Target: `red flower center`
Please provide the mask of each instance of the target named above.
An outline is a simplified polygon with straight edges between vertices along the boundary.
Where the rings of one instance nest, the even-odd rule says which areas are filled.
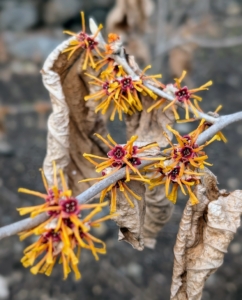
[[[132,154],[135,155],[137,154],[138,146],[133,146],[132,150]]]
[[[63,219],[64,222],[67,227],[72,228],[73,228],[74,225],[69,218],[65,218],[67,219]]]
[[[115,65],[113,69],[114,72],[117,73],[119,72],[119,68],[118,65]]]
[[[108,94],[109,96],[108,88],[109,90],[109,82],[105,82],[102,86],[102,89],[105,90],[107,96]]]
[[[112,150],[107,153],[109,154],[107,154],[109,158],[112,158],[118,161],[122,160],[125,155],[126,155],[126,151],[125,150],[122,146],[118,145],[116,146],[112,149]]]
[[[70,214],[76,213],[76,215],[79,211],[78,208],[78,204],[77,200],[73,198],[74,199],[69,199],[64,201],[61,203],[62,209],[65,213]]]
[[[124,78],[120,81],[121,85],[122,92],[126,92],[128,89],[132,89],[130,90],[134,89],[134,88],[133,84],[132,79],[131,77],[126,77],[128,78]]]
[[[88,48],[91,50],[93,50],[95,47],[96,46],[98,45],[98,41],[97,43],[93,38],[89,37],[87,39],[88,44]]]
[[[135,165],[140,165],[141,164],[141,160],[137,157],[133,157],[129,159],[129,161],[132,165],[137,166]]]
[[[50,231],[44,234],[43,233],[44,241],[44,242],[48,242],[51,237],[54,242],[59,242],[61,240],[60,236],[60,232],[55,232],[54,230],[50,230]]]
[[[86,33],[82,32],[81,33],[80,32],[77,38],[77,39],[79,42],[83,42],[87,39],[88,35]]]
[[[186,146],[182,148],[180,152],[181,152],[182,156],[182,157],[186,158],[190,158],[191,157],[193,153],[193,149],[191,148],[192,147]]]
[[[190,143],[191,139],[192,138],[188,135],[184,135],[183,138],[184,139],[186,140],[188,144]]]
[[[183,102],[190,99],[190,95],[191,95],[189,92],[188,88],[186,86],[180,89],[176,92],[175,93],[176,96],[178,101],[181,102]]]
[[[50,216],[57,216],[60,212],[61,211],[52,210],[51,211],[51,207],[55,207],[57,205],[55,204],[51,204],[47,207],[50,208],[50,210],[47,211],[47,214]]]
[[[119,167],[123,165],[122,161],[115,161],[112,165],[112,167]]]
[[[81,44],[82,42],[81,47],[85,49],[90,48],[88,49],[93,50],[98,44],[98,42],[97,42],[92,38],[88,36],[85,32],[81,32],[77,37],[77,39]]]
[[[170,176],[172,181],[176,180],[176,179],[180,172],[180,167],[176,167],[167,175]]]

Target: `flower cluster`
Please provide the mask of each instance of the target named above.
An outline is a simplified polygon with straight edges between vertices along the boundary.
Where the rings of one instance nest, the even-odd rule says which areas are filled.
[[[98,42],[96,38],[99,32],[102,28],[102,25],[99,25],[98,29],[94,35],[90,36],[86,33],[85,28],[85,23],[84,12],[81,12],[82,24],[82,31],[78,33],[76,33],[69,31],[64,31],[64,33],[68,34],[74,37],[74,39],[73,39],[69,42],[70,46],[64,50],[63,49],[63,53],[68,52],[70,52],[68,58],[69,59],[78,48],[83,48],[86,52],[83,66],[83,70],[86,70],[89,62],[94,69],[96,66],[93,56],[93,51],[95,51],[98,55],[102,57],[102,55],[98,47]]]
[[[100,88],[100,90],[93,94],[89,95],[84,98],[86,100],[94,99],[96,101],[101,100],[101,102],[96,108],[95,112],[101,111],[102,114],[105,114],[110,106],[113,106],[110,118],[110,120],[114,120],[116,113],[118,113],[120,121],[122,118],[123,113],[131,115],[134,113],[143,109],[138,93],[145,95],[147,94],[155,100],[157,97],[153,92],[144,85],[144,80],[150,78],[155,80],[156,77],[161,75],[156,75],[146,76],[142,73],[138,78],[134,80],[131,76],[127,75],[121,66],[115,64],[113,60],[109,60],[108,68],[101,73],[101,79],[89,74],[86,74],[93,79],[90,83]]]
[[[138,170],[137,166],[141,165],[142,160],[161,160],[161,157],[147,157],[144,153],[145,151],[155,147],[159,147],[157,143],[152,143],[142,147],[139,147],[133,144],[137,140],[138,136],[132,136],[130,140],[124,145],[117,144],[111,137],[109,134],[107,137],[108,141],[98,134],[95,134],[98,138],[102,140],[110,149],[106,157],[95,156],[95,155],[85,153],[83,156],[88,160],[95,166],[98,173],[102,172],[102,176],[97,178],[91,178],[82,180],[79,182],[83,182],[93,180],[101,180],[112,174],[117,171],[121,168],[125,168],[126,172],[125,171],[126,176],[122,179],[103,190],[101,194],[100,201],[102,203],[107,193],[110,192],[111,194],[111,202],[110,209],[111,213],[116,211],[116,196],[117,190],[123,193],[131,207],[135,207],[129,196],[130,193],[136,200],[141,200],[141,197],[136,194],[128,187],[127,183],[131,180],[137,180],[142,181],[145,183],[149,183],[149,179],[145,176]],[[103,160],[103,162],[99,163],[93,160],[93,158],[96,159]],[[132,170],[135,175],[130,175],[130,170]]]
[[[187,73],[184,70],[180,78],[175,78],[175,84],[169,84],[165,86],[164,84],[160,84],[160,85],[163,89],[163,91],[171,95],[174,95],[174,100],[164,107],[163,110],[164,111],[171,107],[173,111],[176,120],[180,118],[176,108],[176,104],[179,103],[183,104],[183,106],[185,110],[185,119],[189,120],[189,109],[197,118],[198,116],[198,111],[201,111],[201,108],[198,106],[197,101],[201,101],[203,99],[195,94],[195,93],[203,90],[208,90],[208,87],[212,85],[212,81],[211,80],[206,83],[198,88],[192,89],[189,90],[187,86],[181,86],[181,83]],[[159,108],[161,105],[165,103],[166,99],[162,98],[161,98],[153,105],[147,110],[149,112],[155,108]],[[194,104],[191,101],[191,99],[195,99]]]
[[[169,159],[160,162],[155,164],[153,171],[155,172],[151,181],[150,187],[151,189],[160,184],[165,184],[165,190],[167,198],[174,203],[176,202],[177,196],[178,187],[180,186],[182,192],[186,195],[184,187],[186,188],[193,204],[199,203],[196,197],[192,191],[191,186],[198,184],[200,177],[204,174],[194,171],[197,169],[203,169],[205,165],[211,165],[205,160],[209,157],[202,151],[204,147],[208,145],[218,138],[215,136],[209,141],[204,144],[205,145],[198,146],[196,142],[199,135],[204,128],[202,123],[196,130],[187,135],[182,136],[176,131],[169,126],[167,126],[170,131],[174,134],[177,140],[178,144],[172,144],[168,137],[167,138],[172,147],[167,149],[164,151],[169,153]],[[170,193],[170,183],[174,184]]]
[[[160,158],[153,158],[155,157],[150,158],[141,156],[140,154],[147,150],[156,146],[157,148],[158,144],[156,143],[152,143],[140,148],[133,143],[137,140],[138,136],[132,136],[128,142],[124,145],[117,144],[111,137],[109,134],[107,137],[108,141],[98,134],[95,134],[98,138],[102,140],[104,144],[106,144],[111,150],[107,153],[107,157],[102,157],[90,154],[83,153],[83,156],[87,159],[93,164],[94,164],[98,173],[101,172],[110,167],[112,167],[114,172],[124,167],[126,168],[126,181],[130,181],[130,177],[129,170],[131,169],[134,173],[139,175],[142,181],[147,181],[142,175],[136,167],[141,164],[142,160],[153,160],[157,159],[160,160]],[[96,162],[91,158],[95,158],[104,161],[101,163]]]
[[[62,53],[69,52],[69,59],[78,48],[83,48],[86,52],[83,66],[83,70],[87,69],[88,64],[97,71],[106,66],[106,69],[102,71],[99,78],[90,74],[86,74],[94,80],[89,83],[99,87],[99,91],[93,94],[86,96],[84,100],[94,99],[95,101],[102,100],[100,104],[96,108],[95,112],[101,111],[102,114],[105,114],[111,105],[112,109],[110,119],[113,121],[117,112],[121,121],[123,113],[131,115],[134,113],[143,109],[142,104],[139,97],[139,93],[151,96],[155,101],[157,97],[153,92],[144,85],[144,80],[150,79],[155,81],[155,78],[160,78],[161,74],[155,75],[145,75],[145,72],[150,66],[144,69],[139,76],[137,75],[135,79],[128,75],[121,66],[116,63],[112,57],[112,55],[121,46],[120,38],[117,34],[111,33],[108,36],[108,44],[104,45],[105,49],[105,53],[101,53],[99,49],[98,33],[103,27],[100,25],[93,36],[88,35],[85,30],[85,24],[84,13],[81,11],[82,25],[82,30],[80,33],[76,33],[69,31],[65,31],[63,32],[73,36],[75,38],[70,40],[69,45]],[[93,53],[98,57],[102,58],[98,61],[94,61]]]
[[[62,188],[58,189],[56,168],[54,163],[54,185],[49,187],[43,172],[41,171],[43,180],[46,190],[46,194],[42,194],[37,192],[21,188],[19,191],[41,197],[46,201],[43,205],[17,209],[21,215],[31,213],[31,218],[45,211],[49,217],[47,221],[32,229],[20,233],[20,239],[22,240],[33,234],[38,235],[38,240],[24,250],[24,255],[21,261],[25,267],[31,267],[32,274],[43,273],[49,276],[57,260],[63,265],[64,280],[65,280],[72,269],[77,280],[81,277],[78,267],[81,249],[87,249],[91,251],[97,261],[99,259],[97,254],[106,254],[106,248],[105,243],[93,236],[90,232],[91,228],[98,226],[102,222],[112,217],[112,215],[107,216],[93,221],[92,218],[101,211],[104,206],[108,205],[107,202],[99,204],[79,204],[76,198],[72,196],[71,192],[67,187],[64,176],[61,170],[60,175],[62,183]],[[87,209],[93,209],[90,213],[82,218],[82,212]]]

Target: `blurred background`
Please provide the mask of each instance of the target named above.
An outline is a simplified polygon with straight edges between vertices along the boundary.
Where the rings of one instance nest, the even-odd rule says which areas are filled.
[[[66,38],[61,31],[65,29],[79,31],[81,27],[79,10],[84,10],[87,21],[90,16],[103,24],[108,32],[116,32],[120,34],[127,48],[127,52],[135,56],[141,67],[152,63],[152,73],[163,73],[163,83],[168,83],[185,69],[189,72],[185,82],[190,88],[199,86],[211,79],[215,82],[210,91],[203,94],[204,100],[201,105],[204,111],[214,111],[219,104],[223,105],[222,115],[242,110],[242,2],[238,0],[118,0],[0,0],[0,202],[0,227],[20,219],[15,208],[38,203],[38,199],[18,194],[17,189],[21,187],[42,191],[43,187],[38,169],[42,164],[46,149],[46,122],[51,109],[48,94],[43,86],[39,72],[48,54]],[[30,241],[20,243],[17,236],[2,240],[0,244],[0,299],[19,300],[68,300],[85,299],[116,300],[127,299],[164,300],[169,299],[173,262],[173,248],[180,219],[185,203],[185,198],[180,198],[171,219],[159,235],[156,250],[145,249],[142,253],[135,250],[128,244],[117,241],[117,226],[111,222],[103,225],[96,235],[107,243],[108,254],[96,262],[90,253],[83,252],[80,267],[83,277],[81,281],[75,282],[73,276],[62,282],[62,271],[60,266],[55,267],[51,278],[42,275],[34,276],[20,264],[23,248],[28,245]],[[218,177],[219,187],[231,190],[242,188],[242,123],[235,123],[222,131],[230,143],[216,142],[208,149],[209,161],[214,163],[211,169]],[[242,300],[242,229],[239,229],[225,256],[224,265],[207,280],[202,300]],[[109,126],[117,142],[125,142],[124,130],[121,123],[117,121]],[[189,124],[179,124],[179,129],[182,134],[188,133],[193,127]]]

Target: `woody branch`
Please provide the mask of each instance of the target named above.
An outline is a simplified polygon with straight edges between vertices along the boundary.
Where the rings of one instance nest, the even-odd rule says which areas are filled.
[[[103,190],[112,184],[125,177],[125,167],[97,183],[76,197],[80,205],[81,204],[86,203],[92,200],[95,195],[99,194]],[[48,219],[48,216],[44,213],[34,218],[27,218],[22,220],[0,228],[0,239],[14,235],[19,233],[25,230],[31,229],[37,226],[43,222]],[[225,127],[231,124],[242,120],[242,112],[238,112],[233,114],[222,116],[216,118],[216,123],[200,134],[197,141],[197,145],[201,145],[211,138]],[[140,169],[156,161],[145,161],[140,165],[136,168]],[[163,157],[162,152],[161,153],[161,157]],[[129,173],[132,173],[131,169]]]

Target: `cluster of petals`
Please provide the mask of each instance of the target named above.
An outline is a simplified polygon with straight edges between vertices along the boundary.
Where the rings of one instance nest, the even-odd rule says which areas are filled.
[[[69,43],[69,47],[68,47],[61,53],[69,52],[68,59],[70,58],[77,49],[82,48],[86,53],[85,52],[85,57],[83,65],[83,70],[84,70],[88,69],[87,68],[89,62],[93,69],[94,68],[96,67],[96,63],[95,63],[93,55],[93,51],[95,51],[98,55],[102,57],[102,53],[100,51],[98,47],[98,42],[96,38],[99,32],[102,28],[102,24],[101,26],[100,24],[97,30],[93,36],[88,35],[86,32],[85,27],[85,23],[84,12],[81,12],[82,26],[82,31],[78,33],[75,33],[71,31],[64,31],[64,33],[68,34],[74,37],[74,39],[71,39]]]
[[[192,111],[195,116],[198,117],[198,111],[201,111],[201,109],[198,105],[197,101],[202,101],[202,98],[196,95],[195,93],[200,92],[198,91],[208,90],[208,87],[212,85],[212,81],[211,80],[206,83],[198,88],[190,89],[186,86],[181,87],[181,83],[187,73],[184,70],[180,78],[175,78],[175,84],[167,84],[169,85],[160,84],[160,85],[163,89],[163,91],[169,94],[174,95],[174,99],[168,104],[163,108],[163,111],[168,110],[166,109],[171,108],[174,114],[176,120],[180,119],[180,117],[177,111],[176,104],[179,103],[183,104],[183,106],[185,110],[185,119],[188,120],[189,118],[189,110]],[[161,98],[153,105],[147,110],[149,112],[155,108],[158,108],[166,102],[166,99],[162,98]],[[195,99],[193,104],[191,100],[191,99]]]
[[[198,200],[192,190],[191,187],[199,183],[200,177],[203,174],[195,172],[187,167],[183,164],[176,164],[174,167],[174,161],[171,159],[164,162],[159,163],[154,165],[154,168],[150,171],[154,172],[151,180],[149,188],[152,189],[157,186],[163,184],[165,185],[165,190],[166,196],[171,202],[175,204],[177,199],[178,187],[180,187],[182,192],[186,195],[186,189],[190,197],[192,204],[197,204]],[[172,182],[172,188],[170,192],[170,185]]]
[[[142,111],[143,107],[139,95],[140,92],[143,95],[148,95],[154,99],[158,98],[152,91],[145,86],[144,81],[151,77],[155,80],[156,76],[161,76],[159,75],[153,75],[149,76],[144,75],[144,70],[138,78],[139,79],[134,79],[130,76],[125,73],[122,67],[114,63],[114,62],[111,58],[108,62],[108,68],[102,72],[100,78],[98,78],[90,74],[86,74],[94,80],[89,83],[99,87],[99,91],[85,97],[84,100],[88,100],[92,99],[96,101],[101,101],[99,105],[96,108],[95,112],[101,111],[102,115],[106,113],[111,105],[112,109],[110,120],[114,120],[116,113],[118,113],[119,119],[122,120],[122,115],[123,113],[131,115],[138,111]],[[150,67],[149,65],[145,70]]]
[[[107,157],[102,157],[90,154],[86,154],[82,155],[96,167],[96,170],[99,174],[101,171],[101,176],[97,178],[91,178],[82,180],[79,182],[84,182],[94,180],[101,180],[112,174],[122,168],[126,168],[125,177],[117,182],[112,184],[108,187],[103,190],[100,197],[101,204],[104,200],[106,195],[110,192],[111,196],[110,209],[111,214],[116,211],[116,204],[117,190],[123,193],[124,196],[131,207],[134,207],[134,204],[131,200],[130,195],[137,200],[141,200],[140,196],[130,189],[127,183],[132,180],[136,180],[141,181],[145,183],[149,183],[149,179],[145,176],[138,170],[137,166],[141,165],[142,160],[161,160],[161,157],[147,157],[144,152],[149,149],[156,147],[158,147],[158,143],[152,143],[142,147],[139,147],[134,144],[138,137],[139,136],[132,136],[128,142],[124,145],[117,144],[111,137],[109,134],[106,141],[101,135],[95,134],[98,138],[102,140],[111,150],[107,153]],[[99,163],[93,160],[94,159],[102,160],[103,162]],[[130,171],[133,171],[134,175],[130,175]]]
[[[43,181],[46,189],[46,194],[21,188],[19,191],[40,197],[46,200],[44,204],[37,206],[21,208],[18,209],[21,215],[30,213],[32,217],[44,212],[49,216],[48,220],[42,223],[33,229],[24,231],[20,233],[20,239],[22,240],[34,234],[38,236],[38,240],[24,250],[24,255],[21,261],[25,267],[31,267],[30,271],[34,274],[43,273],[49,276],[56,262],[59,261],[63,266],[64,280],[73,269],[77,280],[81,277],[78,267],[80,257],[81,249],[87,249],[91,251],[97,261],[99,259],[98,254],[106,254],[106,248],[105,243],[93,236],[90,232],[91,228],[98,226],[102,222],[112,217],[112,214],[93,221],[92,218],[101,211],[104,206],[108,205],[108,202],[97,204],[79,204],[76,198],[72,196],[71,192],[67,187],[62,170],[60,174],[62,185],[61,189],[58,188],[56,168],[54,163],[54,185],[49,187],[43,172],[41,169]],[[87,209],[91,209],[90,213],[82,218],[82,212]]]
[[[112,172],[115,172],[121,168],[126,168],[126,181],[130,181],[130,174],[129,170],[131,170],[136,174],[140,176],[141,180],[146,181],[136,166],[141,164],[142,160],[153,160],[157,159],[160,160],[160,157],[156,158],[154,157],[150,158],[145,156],[140,156],[144,151],[159,145],[156,143],[152,143],[140,148],[133,143],[138,139],[138,136],[132,136],[128,142],[124,145],[121,145],[115,142],[110,135],[107,135],[107,140],[98,134],[95,134],[100,140],[110,148],[110,150],[107,154],[107,157],[103,157],[85,153],[82,155],[91,162],[95,166],[98,173],[103,171],[110,167],[114,168]],[[100,163],[93,160],[93,158],[104,161]]]
[[[171,147],[164,151],[169,153],[169,158],[165,161],[154,164],[154,174],[151,180],[150,187],[151,189],[160,184],[165,184],[166,197],[174,203],[176,203],[178,187],[180,186],[182,192],[186,195],[186,189],[190,197],[192,204],[199,203],[191,188],[191,186],[198,184],[202,174],[196,171],[204,168],[205,165],[211,165],[206,160],[208,157],[202,149],[218,138],[215,136],[203,145],[199,146],[196,142],[199,135],[203,130],[203,124],[200,124],[196,130],[187,135],[182,136],[175,130],[168,126],[167,127],[174,135],[176,137],[178,144],[173,144],[166,135]],[[170,184],[173,184],[171,192],[170,189]]]

